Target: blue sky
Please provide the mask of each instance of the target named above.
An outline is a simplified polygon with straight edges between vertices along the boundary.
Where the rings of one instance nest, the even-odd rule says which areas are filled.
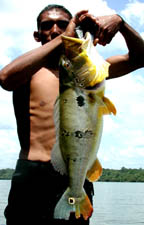
[[[98,154],[101,163],[104,168],[114,168],[119,169],[123,166],[129,168],[144,168],[144,122],[143,118],[144,112],[144,70],[143,68],[123,77],[107,81],[106,84],[106,96],[112,100],[117,109],[117,116],[105,116],[104,121],[104,129],[100,148]],[[126,0],[117,1],[115,0],[109,0],[105,1],[101,0],[78,1],[64,0],[49,1],[43,0],[39,1],[31,0],[20,1],[16,0],[1,0],[0,15],[0,41],[0,69],[10,62],[10,61],[29,50],[39,46],[33,39],[33,32],[36,28],[36,17],[43,7],[50,3],[58,3],[66,6],[73,14],[82,9],[89,9],[90,12],[95,15],[107,15],[115,13],[119,14],[135,29],[144,37],[144,1]],[[7,92],[0,88],[0,168],[14,168],[19,152],[20,147],[17,136],[15,119],[12,104],[12,97],[11,92]],[[105,47],[99,46],[97,48],[101,55],[106,58],[112,55],[123,54],[127,52],[126,46],[122,36],[118,33],[111,43]]]

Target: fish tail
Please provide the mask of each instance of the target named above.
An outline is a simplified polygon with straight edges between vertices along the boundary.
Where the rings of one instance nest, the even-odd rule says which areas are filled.
[[[68,187],[67,189],[62,196],[58,202],[55,208],[54,213],[54,218],[57,219],[63,219],[68,220],[70,216],[70,212],[71,213],[75,211],[74,209],[74,205],[73,204],[69,204],[69,200],[68,202],[69,198],[70,190]]]
[[[82,215],[85,220],[86,220],[92,215],[93,209],[92,205],[87,195],[83,189],[82,197],[76,198],[72,197],[71,193],[70,188],[68,188],[63,195],[57,204],[54,211],[54,218],[57,219],[63,219],[68,220],[70,216],[71,213],[75,213],[75,217],[78,219]]]
[[[81,214],[86,221],[92,214],[93,210],[93,209],[92,205],[89,199],[89,198],[85,192],[83,192],[83,196],[80,201],[79,200],[76,204],[76,208],[75,206],[76,209],[75,214],[76,218],[80,218]]]

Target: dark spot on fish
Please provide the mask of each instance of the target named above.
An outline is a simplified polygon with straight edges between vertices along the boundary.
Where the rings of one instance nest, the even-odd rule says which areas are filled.
[[[75,162],[76,162],[77,159],[72,159],[74,163]]]
[[[93,134],[94,133],[90,130],[86,130],[85,133],[86,136],[92,136]]]
[[[77,100],[78,104],[78,106],[82,107],[83,106],[85,105],[85,100],[83,96],[78,96],[76,100]]]
[[[77,78],[74,79],[76,83],[79,83],[80,82],[79,78],[75,77]]]
[[[84,87],[84,83],[80,83],[79,85],[80,87]]]
[[[81,131],[76,131],[75,133],[75,137],[82,138],[83,138],[84,133]]]
[[[93,135],[95,134],[90,130],[86,130],[85,132],[81,131],[76,131],[74,132],[74,136],[78,138],[88,138],[92,136]]]
[[[62,131],[61,135],[64,136],[70,136],[70,132],[66,131],[67,130],[62,130]]]
[[[88,98],[89,96],[89,100],[91,103],[95,103],[95,98],[93,94],[91,93],[89,93]]]
[[[65,99],[63,101],[64,103],[68,103],[66,102],[69,100]]]
[[[84,87],[84,81],[79,79],[77,76],[74,80],[77,86],[82,87],[80,88]]]

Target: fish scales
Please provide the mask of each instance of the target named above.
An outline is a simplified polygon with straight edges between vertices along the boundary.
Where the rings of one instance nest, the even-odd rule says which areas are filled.
[[[96,127],[101,123],[96,123],[96,117],[92,122],[91,118],[96,108],[96,105],[91,106],[91,111],[88,111],[89,106],[89,102],[87,100],[88,96],[86,94],[82,93],[84,95],[80,95],[74,90],[70,88],[64,92],[64,96],[67,96],[68,100],[64,104],[63,100],[63,96],[62,94],[60,104],[61,111],[60,120],[61,118],[60,141],[60,148],[62,152],[64,160],[69,167],[70,185],[72,189],[74,189],[77,196],[82,187],[86,176],[87,168],[89,161],[89,149],[93,149],[94,136],[96,136]],[[83,96],[85,103],[83,106],[79,106],[77,99],[79,96]],[[78,179],[72,178],[79,172]],[[66,150],[69,149],[69,151]],[[82,177],[83,174],[83,179]]]
[[[97,154],[99,147],[102,134],[103,124],[103,114],[116,114],[116,109],[110,100],[104,96],[105,84],[105,79],[108,75],[109,64],[98,54],[93,45],[91,34],[87,32],[85,38],[79,39],[78,38],[62,37],[65,50],[65,55],[62,56],[60,60],[60,95],[56,102],[54,115],[56,130],[56,142],[52,151],[52,163],[55,169],[59,171],[62,174],[66,174],[69,178],[69,185],[56,206],[54,213],[54,218],[68,220],[72,212],[75,213],[75,217],[79,219],[82,215],[86,221],[92,214],[93,208],[89,199],[83,187],[86,178],[92,182],[98,179],[102,172],[102,168],[98,159]]]

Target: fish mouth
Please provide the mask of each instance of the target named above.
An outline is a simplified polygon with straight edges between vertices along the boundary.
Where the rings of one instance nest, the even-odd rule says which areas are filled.
[[[63,44],[65,51],[66,56],[70,58],[71,59],[78,55],[79,54],[85,49],[87,49],[89,42],[90,44],[91,37],[90,33],[87,32],[83,38],[79,39],[80,38],[71,37],[63,35],[61,36]]]

